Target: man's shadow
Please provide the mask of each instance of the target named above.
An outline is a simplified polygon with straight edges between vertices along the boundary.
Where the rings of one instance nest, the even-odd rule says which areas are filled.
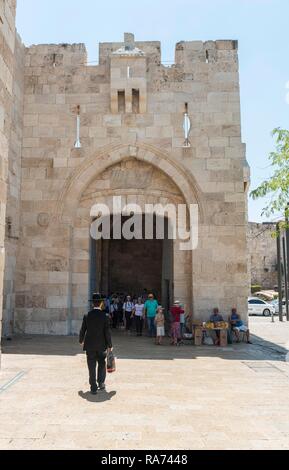
[[[109,392],[103,391],[98,392],[97,395],[93,395],[89,392],[78,391],[78,396],[90,402],[97,403],[105,402],[110,400],[116,395],[116,391]]]

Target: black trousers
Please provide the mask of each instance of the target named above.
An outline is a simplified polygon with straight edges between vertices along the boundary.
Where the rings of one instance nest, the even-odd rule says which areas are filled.
[[[102,352],[91,351],[87,351],[87,361],[89,372],[89,383],[92,388],[96,388],[97,382],[98,385],[105,384],[106,376],[106,359],[107,355],[106,351]],[[96,367],[98,363],[97,381],[96,378]]]
[[[119,315],[118,311],[113,311],[112,316],[113,325],[113,329],[116,329],[118,326],[119,319]]]
[[[126,322],[126,330],[128,330],[128,332],[131,328],[132,321],[131,316],[132,316],[132,312],[127,312],[126,310],[125,314]]]
[[[119,310],[121,311],[118,311],[118,323],[121,325],[125,324],[124,323],[124,317],[123,310]]]
[[[143,330],[143,326],[144,322],[142,317],[138,316],[135,316],[136,327],[137,335],[142,335]]]

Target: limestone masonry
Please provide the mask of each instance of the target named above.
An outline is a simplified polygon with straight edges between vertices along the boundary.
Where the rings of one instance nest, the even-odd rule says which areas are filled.
[[[0,286],[4,282],[3,333],[76,334],[93,289],[109,290],[124,287],[124,281],[156,290],[165,306],[174,297],[180,299],[197,319],[206,319],[213,307],[218,306],[226,315],[234,305],[247,321],[248,274],[247,269],[247,193],[249,174],[244,145],[241,138],[238,60],[238,43],[230,40],[181,42],[176,45],[175,65],[167,67],[161,64],[161,46],[159,42],[139,42],[130,34],[126,34],[124,42],[99,44],[99,65],[87,66],[87,54],[84,44],[36,45],[25,48],[15,33],[15,1],[0,0],[0,180],[1,221],[0,228]],[[136,202],[143,208],[146,203],[168,203],[199,204],[199,246],[194,252],[180,252],[178,240],[171,245],[167,239],[157,250],[157,241],[137,247],[133,242],[93,244],[89,232],[91,207],[98,202],[109,202],[112,195],[121,195],[126,202]],[[184,147],[183,121],[186,111],[191,119],[190,147]],[[77,115],[80,116],[80,148],[75,148]],[[148,274],[152,262],[156,263],[151,278]],[[138,253],[143,253],[143,259],[137,259]]]
[[[249,223],[248,232],[248,250],[250,259],[249,263],[251,275],[251,284],[260,286],[264,289],[272,289],[272,290],[278,286],[277,251],[277,243],[274,234],[276,231],[276,224],[267,224]]]
[[[0,0],[0,321],[2,317],[3,290],[5,261],[5,246],[6,248],[6,257],[10,250],[5,241],[5,221],[7,200],[11,203],[10,208],[11,212],[15,212],[15,224],[19,215],[20,195],[21,151],[21,142],[19,138],[22,132],[22,123],[19,127],[20,116],[23,117],[23,108],[18,109],[18,102],[20,95],[23,97],[23,90],[20,92],[17,81],[19,80],[18,69],[16,65],[17,56],[16,47],[21,48],[20,43],[15,30],[16,1],[12,0],[8,1]],[[13,253],[10,260],[6,260],[8,267],[13,261]],[[20,74],[24,76],[24,63]]]

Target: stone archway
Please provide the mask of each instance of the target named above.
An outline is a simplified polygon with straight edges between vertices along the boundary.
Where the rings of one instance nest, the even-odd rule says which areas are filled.
[[[82,194],[77,205],[73,221],[71,247],[71,308],[73,324],[76,332],[83,312],[83,305],[87,304],[89,296],[90,282],[89,275],[91,268],[91,249],[89,232],[91,220],[90,213],[92,206],[97,203],[105,204],[111,208],[112,196],[122,196],[124,204],[131,203],[137,203],[144,214],[146,204],[185,204],[184,196],[175,182],[156,166],[134,157],[126,157],[95,176]],[[192,304],[192,253],[179,250],[178,239],[172,243],[173,272],[169,283],[174,294],[188,306]],[[162,275],[162,285],[170,276]],[[167,246],[162,249],[167,250]]]
[[[83,193],[96,176],[102,173],[108,168],[119,163],[128,158],[134,158],[142,162],[149,164],[163,172],[179,189],[187,205],[194,203],[198,205],[200,221],[204,222],[205,216],[204,203],[202,193],[194,177],[190,174],[174,160],[171,155],[164,150],[145,144],[138,144],[138,146],[126,145],[118,145],[105,147],[99,152],[86,159],[76,169],[66,183],[57,201],[54,213],[55,218],[65,223],[72,223],[74,218],[79,201]]]

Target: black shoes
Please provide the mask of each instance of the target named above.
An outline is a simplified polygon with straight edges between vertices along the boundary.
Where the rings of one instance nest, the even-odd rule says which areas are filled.
[[[91,392],[89,392],[93,395],[97,395],[98,390],[101,391],[105,391],[106,389],[106,388],[105,384],[101,384],[97,387],[98,386],[91,387]]]

